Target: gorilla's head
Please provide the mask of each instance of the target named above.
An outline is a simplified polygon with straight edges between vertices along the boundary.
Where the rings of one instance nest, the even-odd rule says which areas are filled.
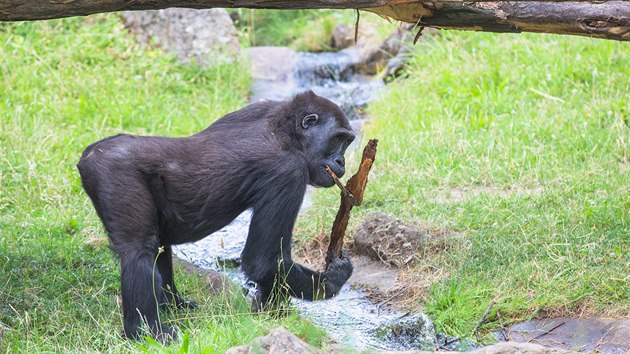
[[[297,109],[293,112],[300,112],[296,117],[297,130],[303,150],[307,159],[309,174],[309,184],[318,187],[331,187],[335,182],[325,169],[327,164],[339,178],[345,174],[345,162],[344,153],[355,137],[347,117],[339,107],[328,99],[318,96],[311,91],[308,91],[295,97],[292,103]]]

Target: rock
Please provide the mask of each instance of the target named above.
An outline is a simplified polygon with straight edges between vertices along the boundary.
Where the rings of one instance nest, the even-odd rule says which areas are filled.
[[[472,351],[471,354],[563,354],[576,353],[578,352],[561,349],[553,348],[548,348],[541,345],[530,343],[502,342]]]
[[[250,351],[250,346],[248,345],[241,345],[243,346],[234,347],[229,349],[224,353],[227,354],[248,354]]]
[[[332,48],[339,50],[345,49],[356,45],[360,46],[366,43],[376,43],[377,31],[376,27],[372,24],[367,22],[359,22],[359,29],[357,35],[357,41],[355,44],[355,24],[339,24],[332,30],[331,41]]]
[[[426,242],[429,236],[427,232],[412,225],[406,224],[397,220],[391,216],[383,213],[371,213],[367,215],[362,223],[354,233],[354,240],[352,248],[356,253],[363,254],[391,265],[399,267],[410,263],[418,252],[419,248]]]
[[[306,343],[282,327],[272,330],[267,336],[255,338],[250,344],[231,348],[226,351],[226,354],[248,354],[252,353],[271,354],[300,353],[321,354],[326,353]],[[478,349],[467,353],[472,354],[569,354],[577,352],[553,348],[548,348],[532,343],[503,342]],[[427,354],[431,353],[444,354],[453,354],[462,352],[446,351],[421,351],[417,350],[409,351],[378,351],[370,349],[364,351],[345,347],[340,345],[331,345],[328,349],[328,353],[359,353],[363,352],[368,353],[393,354]]]
[[[332,47],[335,49],[344,49],[349,47],[355,44],[354,39],[354,26],[349,25],[345,24],[340,24],[333,29],[332,36]]]
[[[376,298],[380,301],[382,296],[387,298],[402,290],[398,281],[398,271],[394,268],[382,264],[380,260],[375,260],[370,257],[362,255],[352,255],[352,261],[354,269],[352,275],[348,281],[351,285],[360,288],[367,288],[379,294]],[[389,301],[395,303],[397,299],[392,300],[394,301]],[[372,296],[376,293],[371,292]]]
[[[161,10],[131,11],[122,13],[125,24],[137,38],[139,42],[158,47],[168,52],[175,53],[178,59],[185,62],[195,61],[202,65],[209,65],[227,60],[233,60],[240,49],[236,29],[227,11],[223,9],[206,9],[200,10],[180,8],[170,8]]]
[[[193,273],[200,274],[204,277],[210,293],[213,294],[220,293],[224,291],[229,287],[231,283],[228,277],[221,273],[210,269],[201,268],[185,260],[175,257],[174,256],[173,262],[180,267],[185,271],[189,273]]]
[[[281,81],[285,81],[291,78],[294,74],[297,61],[297,53],[292,49],[285,47],[262,46],[249,48],[247,52],[249,60],[251,63],[251,74],[252,78],[258,80]]]
[[[303,341],[282,327],[280,327],[273,330],[266,336],[256,338],[248,345],[236,347],[226,350],[226,354],[237,354],[260,353],[276,354],[295,353],[324,353],[324,352],[313,347]]]
[[[560,317],[556,318],[536,319],[525,322],[513,324],[508,327],[507,337],[516,342],[534,342],[548,347],[569,348],[579,348],[584,352],[597,351],[614,354],[630,353],[630,319],[581,318]]]
[[[433,323],[425,314],[421,313],[415,315],[396,320],[395,323],[387,325],[377,330],[378,333],[383,336],[383,340],[391,343],[397,347],[408,349],[412,349],[431,350],[435,349],[435,341],[436,335]]]
[[[295,80],[295,75],[298,58],[298,54],[292,49],[286,47],[282,47],[262,46],[264,47],[254,47],[247,49],[247,56],[251,65],[251,71],[252,83],[251,87],[252,95],[251,101],[256,102],[264,99],[275,100],[283,100],[293,95],[297,89],[297,84]]]
[[[531,343],[502,342],[465,353],[472,354],[577,354],[578,352],[552,348],[548,348],[543,346]],[[432,353],[441,354],[448,354],[463,353],[456,351],[445,351],[441,350],[436,352],[430,351],[378,351],[374,353],[383,354],[428,354]]]

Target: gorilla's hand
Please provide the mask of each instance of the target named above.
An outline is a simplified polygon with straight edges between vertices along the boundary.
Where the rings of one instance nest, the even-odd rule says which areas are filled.
[[[352,274],[353,270],[353,266],[347,253],[348,252],[342,251],[342,256],[341,258],[334,256],[332,261],[325,273],[327,282],[326,287],[327,297],[329,297],[328,293],[332,296],[336,295]]]

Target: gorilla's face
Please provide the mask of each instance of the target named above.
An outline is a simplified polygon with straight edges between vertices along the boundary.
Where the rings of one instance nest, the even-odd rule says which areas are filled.
[[[321,101],[317,106],[320,108],[320,112],[306,112],[302,119],[300,128],[303,130],[305,152],[307,157],[309,174],[309,184],[318,187],[329,187],[333,186],[335,182],[325,168],[326,164],[339,177],[343,176],[345,172],[345,160],[344,155],[347,148],[354,139],[355,136],[344,113],[333,103],[320,97],[316,97],[320,100],[325,100],[329,104],[323,105]],[[327,107],[323,111],[321,107]]]

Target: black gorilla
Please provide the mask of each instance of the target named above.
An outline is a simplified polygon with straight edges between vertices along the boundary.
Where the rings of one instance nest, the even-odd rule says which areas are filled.
[[[311,92],[306,92],[284,102],[269,101],[253,104],[223,117],[198,134],[183,138],[119,135],[106,138],[91,145],[84,151],[78,165],[83,185],[105,227],[112,249],[121,259],[121,281],[125,336],[137,339],[141,322],[147,323],[154,336],[175,336],[174,330],[159,323],[158,307],[168,302],[178,307],[195,306],[180,297],[173,281],[171,245],[196,241],[225,226],[246,209],[253,208],[253,215],[246,244],[242,256],[242,269],[248,277],[259,285],[263,304],[277,290],[308,300],[328,298],[336,294],[353,272],[348,256],[335,260],[326,272],[321,273],[296,264],[291,257],[292,231],[307,185],[330,187],[335,183],[323,167],[327,165],[339,176],[344,175],[344,152],[354,137],[347,118],[337,105]]]

